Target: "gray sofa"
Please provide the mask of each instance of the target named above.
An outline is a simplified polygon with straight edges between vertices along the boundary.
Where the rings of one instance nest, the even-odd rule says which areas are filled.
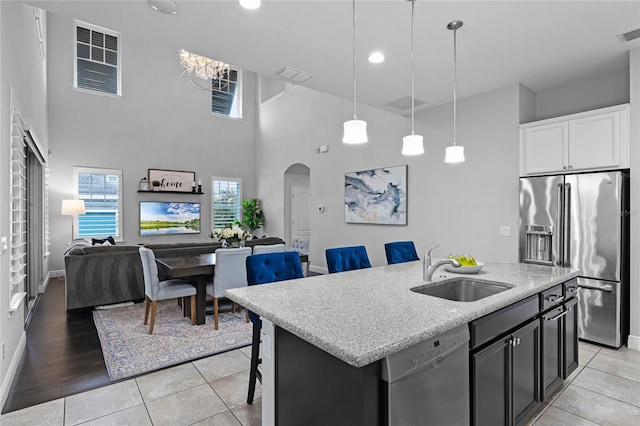
[[[144,283],[140,256],[138,250],[139,246],[124,245],[108,246],[85,246],[79,245],[68,250],[64,257],[65,265],[65,279],[66,309],[70,310],[133,301],[140,301],[144,299]],[[220,242],[212,242],[161,244],[145,244],[145,247],[152,249],[157,257],[170,257],[188,254],[198,254],[211,253],[222,246]],[[262,244],[274,244],[285,243],[282,239],[275,237],[266,237],[248,241],[245,245],[250,246]]]

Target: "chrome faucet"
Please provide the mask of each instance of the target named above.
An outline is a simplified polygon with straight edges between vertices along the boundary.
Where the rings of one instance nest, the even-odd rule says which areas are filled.
[[[424,275],[424,281],[431,281],[433,275],[436,270],[437,269],[441,266],[449,264],[455,267],[459,267],[461,266],[459,262],[454,259],[446,258],[447,259],[442,259],[438,261],[427,269]]]
[[[442,266],[447,264],[451,265],[455,267],[461,267],[460,263],[454,259],[449,258],[441,260],[432,265],[431,251],[440,246],[436,245],[428,250],[423,261],[423,281],[431,281],[433,275],[436,269]]]

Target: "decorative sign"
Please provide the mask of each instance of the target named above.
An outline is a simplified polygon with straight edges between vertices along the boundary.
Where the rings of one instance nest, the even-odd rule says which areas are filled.
[[[345,174],[345,223],[385,224],[392,225],[407,225],[407,166],[403,165],[348,173]]]
[[[155,181],[160,183],[159,188],[157,186],[153,189],[160,191],[185,192],[191,192],[195,184],[195,172],[183,171],[148,169],[148,179],[152,186]]]

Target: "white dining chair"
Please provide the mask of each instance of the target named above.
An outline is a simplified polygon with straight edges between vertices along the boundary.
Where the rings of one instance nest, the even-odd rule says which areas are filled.
[[[255,245],[253,248],[253,254],[271,253],[278,252],[284,252],[285,250],[285,244],[272,244],[270,245]]]
[[[196,296],[196,289],[190,282],[180,279],[173,279],[160,281],[158,275],[158,270],[153,250],[143,247],[139,247],[139,253],[141,258],[145,290],[145,313],[144,324],[146,325],[148,321],[149,309],[151,304],[151,320],[149,328],[149,334],[152,334],[154,327],[158,300],[164,300],[182,298],[183,302],[182,305],[184,310],[186,297],[190,297],[191,301],[191,318],[192,324],[195,324],[196,316],[195,318],[196,310],[195,302]]]
[[[219,322],[219,316],[218,299],[224,297],[224,290],[247,286],[246,259],[251,253],[251,247],[243,247],[245,248],[218,249],[215,251],[216,257],[216,262],[214,270],[213,282],[206,285],[206,290],[207,294],[213,297],[214,313],[214,324],[215,330],[218,330]]]

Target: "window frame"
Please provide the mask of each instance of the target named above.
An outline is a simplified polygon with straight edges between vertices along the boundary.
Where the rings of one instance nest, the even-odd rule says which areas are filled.
[[[211,176],[211,220],[210,224],[212,233],[215,228],[215,181],[224,182],[234,182],[239,185],[238,198],[239,199],[238,206],[238,215],[237,220],[242,220],[242,199],[243,183],[243,179],[239,177],[233,177]]]
[[[243,120],[243,69],[239,67],[233,65],[229,65],[231,70],[235,70],[237,74],[236,89],[236,94],[233,101],[237,103],[237,108],[239,113],[238,117],[213,111],[213,99],[214,91],[222,93],[227,93],[221,91],[215,90],[214,85],[214,81],[231,81],[227,79],[213,80],[211,82],[211,114],[215,116],[238,120]]]
[[[77,91],[111,97],[122,98],[122,39],[120,33],[109,29],[78,20],[74,20],[73,32],[74,30],[73,39],[74,40],[73,47],[73,56],[74,60],[73,67],[74,76],[73,83],[73,89]],[[116,67],[117,71],[117,93],[112,93],[80,87],[78,85],[78,45],[77,28],[79,27],[94,31],[117,38],[118,43],[117,56],[117,63]],[[101,63],[111,66],[105,62]]]
[[[96,167],[91,167],[73,166],[73,177],[74,199],[79,199],[78,176],[82,173],[88,173],[110,175],[118,175],[118,207],[117,211],[118,219],[116,225],[117,235],[113,235],[115,242],[123,242],[124,240],[123,232],[124,228],[123,205],[123,173],[122,169],[112,169]],[[73,239],[82,238],[86,239],[96,237],[105,237],[102,235],[93,235],[80,237],[79,215],[73,215]]]

